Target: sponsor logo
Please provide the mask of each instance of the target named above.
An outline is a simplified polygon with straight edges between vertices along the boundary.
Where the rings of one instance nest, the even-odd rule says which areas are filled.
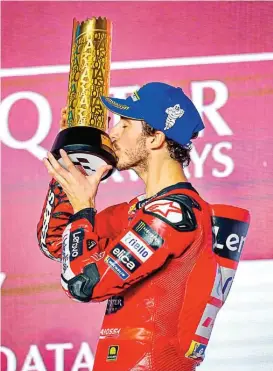
[[[64,231],[62,237],[62,255],[63,257],[68,255],[68,256],[70,255],[69,244],[70,234],[71,224],[69,224]]]
[[[148,204],[144,209],[147,212],[158,215],[160,217],[166,219],[172,223],[179,223],[183,220],[183,216],[180,204],[174,201],[162,200],[157,200]]]
[[[123,308],[124,304],[124,300],[123,296],[113,296],[109,298],[107,302],[107,305],[105,314],[108,315],[115,313],[118,311]]]
[[[140,98],[138,94],[138,91],[135,91],[131,96],[131,97],[133,101],[137,101],[141,99]]]
[[[110,361],[116,361],[118,356],[119,346],[117,345],[112,345],[108,347],[108,352],[107,359],[105,360]]]
[[[129,209],[128,213],[129,215],[133,214],[136,210],[136,204],[132,205]]]
[[[211,334],[212,330],[217,314],[220,309],[221,308],[214,305],[208,303],[203,313],[202,317],[198,326],[195,334],[204,338],[209,339]]]
[[[221,267],[222,286],[223,301],[225,302],[230,290],[233,283],[234,278],[236,271],[237,270],[225,267]]]
[[[214,284],[212,289],[211,296],[216,299],[217,299],[217,303],[222,303],[223,296],[222,289],[222,277],[220,268],[218,264],[217,265],[215,276]]]
[[[70,267],[71,256],[70,249],[70,239],[71,233],[70,235],[71,228],[71,224],[69,224],[64,231],[62,237],[62,261],[61,259],[62,267],[62,274],[64,279],[67,280],[71,279],[71,278],[75,277],[75,276]]]
[[[62,257],[62,273],[65,274],[65,273],[69,267],[69,254],[66,254],[64,249],[63,248]]]
[[[240,258],[246,237],[248,229],[248,223],[237,221],[231,219],[218,217],[213,217],[213,225],[212,229],[214,236],[214,240],[213,249],[216,254],[224,258],[230,259],[238,262]]]
[[[154,252],[148,248],[148,246],[140,240],[137,236],[137,235],[130,231],[121,239],[121,242],[126,246],[143,262],[145,262]]]
[[[88,239],[90,240],[87,240],[87,248],[90,252],[97,244],[96,241],[92,240]]]
[[[100,334],[100,338],[111,337],[118,337],[120,333],[121,329],[122,328],[104,328],[106,329],[101,329]]]
[[[163,245],[164,241],[164,239],[158,235],[159,234],[143,221],[141,219],[133,228],[136,233],[140,236],[141,236],[143,240],[147,242],[149,246],[156,250]]]
[[[168,115],[166,120],[164,130],[167,130],[174,126],[175,123],[177,119],[182,117],[184,115],[185,111],[182,108],[181,109],[179,104],[177,104],[172,107],[168,107],[165,111],[167,114]]]
[[[78,229],[70,233],[69,243],[70,255],[70,261],[74,260],[74,259],[83,254],[83,248],[84,230],[82,229]]]
[[[122,265],[132,273],[141,265],[128,251],[119,244],[117,244],[110,252],[115,258],[119,258],[118,259]]]
[[[124,280],[126,280],[129,276],[129,274],[125,271],[124,270],[116,261],[109,256],[106,256],[105,260],[104,260],[109,267],[119,276]]]
[[[209,301],[206,306],[196,331],[195,334],[204,338],[208,340],[210,338],[213,327],[218,313],[220,309],[223,305],[227,297],[235,276],[236,270],[230,268],[222,267],[217,264],[214,283]]]
[[[47,199],[47,203],[44,212],[43,218],[43,222],[41,236],[41,241],[40,239],[41,247],[44,252],[50,255],[50,254],[48,251],[46,244],[46,238],[48,230],[49,223],[52,210],[54,203],[55,196],[53,191],[51,190],[50,189],[48,195]]]
[[[203,344],[198,342],[192,341],[189,349],[187,353],[186,352],[186,357],[196,359],[201,359],[203,360],[205,356],[206,345]]]
[[[217,267],[215,279],[211,295],[213,299],[214,298],[218,300],[219,301],[214,301],[214,305],[218,306],[222,306],[226,299],[231,288],[236,271],[237,270],[225,267],[224,267],[217,265]]]

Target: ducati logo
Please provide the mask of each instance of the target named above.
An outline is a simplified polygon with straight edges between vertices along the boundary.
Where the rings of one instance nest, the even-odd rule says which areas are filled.
[[[145,205],[145,210],[151,213],[158,214],[159,216],[164,218],[173,223],[178,223],[182,221],[183,220],[183,216],[182,211],[180,206],[177,202],[173,201],[165,200],[157,200],[150,203],[146,206]]]

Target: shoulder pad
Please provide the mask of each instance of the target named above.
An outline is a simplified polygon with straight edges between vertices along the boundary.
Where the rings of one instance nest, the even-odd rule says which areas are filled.
[[[157,199],[150,202],[144,206],[143,211],[144,213],[152,215],[162,220],[174,228],[179,231],[194,231],[197,227],[197,223],[193,208],[200,210],[202,209],[196,200],[189,196],[184,194],[171,194],[173,195],[168,195],[163,198]]]

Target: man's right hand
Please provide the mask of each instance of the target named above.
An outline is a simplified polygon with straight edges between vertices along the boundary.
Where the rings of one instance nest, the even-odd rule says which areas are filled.
[[[65,107],[61,109],[61,119],[59,123],[60,125],[60,130],[63,130],[67,128],[67,106],[65,106]]]

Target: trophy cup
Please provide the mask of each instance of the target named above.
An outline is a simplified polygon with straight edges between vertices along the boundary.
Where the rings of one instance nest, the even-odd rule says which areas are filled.
[[[87,175],[91,175],[100,167],[107,164],[111,165],[115,168],[116,160],[109,135],[105,132],[108,128],[107,110],[101,102],[100,97],[109,95],[110,65],[112,22],[104,18],[98,17],[94,17],[80,23],[75,18],[73,21],[73,28],[71,50],[69,79],[67,103],[67,128],[61,130],[56,138],[51,151],[54,156],[64,168],[65,166],[59,152],[60,149],[64,149],[75,166],[82,172]],[[101,179],[105,179],[111,175],[113,168]]]

